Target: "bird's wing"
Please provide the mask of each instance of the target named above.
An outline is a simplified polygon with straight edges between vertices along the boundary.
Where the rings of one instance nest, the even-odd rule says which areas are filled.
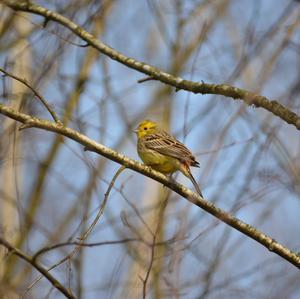
[[[148,134],[144,138],[145,146],[148,148],[158,152],[158,153],[175,158],[187,163],[192,166],[198,166],[198,163],[193,155],[189,149],[175,138],[164,131],[158,131],[160,132]]]

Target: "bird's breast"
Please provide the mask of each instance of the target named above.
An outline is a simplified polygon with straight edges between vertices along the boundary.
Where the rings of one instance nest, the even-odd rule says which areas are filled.
[[[165,174],[170,174],[180,169],[180,163],[178,159],[169,156],[163,155],[151,149],[145,148],[142,144],[138,143],[138,145],[137,150],[140,157],[146,165],[150,166],[154,169]]]

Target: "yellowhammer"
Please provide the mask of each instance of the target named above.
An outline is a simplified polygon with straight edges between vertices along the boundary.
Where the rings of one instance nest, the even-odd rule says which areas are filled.
[[[191,180],[195,188],[201,197],[203,196],[197,183],[191,173],[190,166],[199,167],[199,164],[189,149],[175,138],[159,127],[158,124],[149,120],[144,120],[139,124],[137,129],[133,131],[137,134],[138,139],[137,146],[137,150],[140,157],[146,165],[150,166],[154,169],[167,175],[179,171]]]

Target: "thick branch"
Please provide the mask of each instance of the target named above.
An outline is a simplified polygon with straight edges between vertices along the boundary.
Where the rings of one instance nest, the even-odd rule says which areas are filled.
[[[15,255],[16,255],[25,261],[30,264],[45,277],[46,277],[51,284],[68,298],[72,299],[76,299],[75,298],[70,292],[67,288],[66,288],[56,279],[43,267],[38,263],[36,261],[34,258],[26,254],[22,251],[18,249],[1,237],[0,238],[0,245],[3,245],[10,252]]]
[[[149,167],[131,159],[107,147],[92,140],[86,136],[70,128],[64,126],[59,123],[52,122],[33,117],[15,110],[0,103],[0,113],[19,122],[23,123],[27,127],[38,128],[60,134],[69,138],[79,143],[85,147],[97,153],[126,167],[136,171],[157,181],[168,187],[194,204],[208,212],[227,224],[260,243],[269,250],[277,254],[300,269],[300,256],[287,248],[268,236],[256,229],[252,226],[242,221],[230,214],[218,208],[214,205],[182,185],[174,182],[159,172],[155,171]]]
[[[154,79],[175,87],[178,91],[181,89],[195,93],[208,94],[215,94],[242,100],[247,104],[266,109],[286,122],[293,125],[300,131],[300,117],[295,113],[276,101],[272,101],[265,97],[246,90],[235,87],[225,84],[209,84],[202,82],[195,82],[187,80],[174,76],[148,64],[136,60],[117,51],[98,40],[91,34],[86,31],[81,27],[67,18],[55,12],[38,5],[22,0],[15,1],[11,0],[2,0],[6,5],[15,10],[29,12],[45,17],[47,21],[51,20],[61,24],[72,31],[76,35],[85,41],[90,45],[102,53],[119,62],[129,67],[145,74]]]

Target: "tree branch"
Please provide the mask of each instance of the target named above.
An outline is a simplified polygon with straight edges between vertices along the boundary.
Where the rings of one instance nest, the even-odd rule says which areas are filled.
[[[66,288],[56,279],[43,267],[38,263],[36,261],[34,258],[26,254],[22,251],[12,245],[4,239],[5,238],[0,237],[0,245],[3,245],[8,251],[24,260],[31,265],[45,277],[46,277],[51,284],[68,298],[73,299],[75,299],[74,294],[73,296],[68,289]]]
[[[273,100],[269,100],[268,98],[243,89],[231,86],[227,84],[209,84],[202,82],[195,82],[174,76],[148,64],[139,61],[125,55],[115,50],[94,37],[94,36],[72,21],[56,12],[47,9],[43,7],[32,3],[26,0],[2,0],[4,4],[17,11],[23,11],[43,16],[47,21],[52,20],[62,25],[70,30],[76,35],[100,52],[117,61],[129,67],[147,75],[153,80],[157,80],[174,87],[178,90],[184,90],[199,94],[215,94],[242,100],[248,105],[263,108],[268,111],[279,117],[287,123],[293,125],[300,131],[300,117],[296,114],[278,102]]]
[[[51,115],[55,122],[59,122],[59,120],[55,112],[54,111],[43,96],[34,88],[25,80],[27,79],[23,79],[7,71],[0,67],[0,72],[1,72],[6,76],[11,77],[11,78],[16,80],[23,84],[32,91],[34,95],[38,98],[48,111]]]
[[[282,245],[275,240],[256,229],[252,226],[246,223],[217,207],[182,185],[174,182],[161,173],[156,171],[151,168],[129,158],[103,145],[96,142],[84,135],[70,128],[65,127],[61,124],[37,118],[17,111],[0,103],[0,113],[19,122],[28,125],[33,128],[38,128],[59,134],[69,138],[79,143],[90,150],[95,152],[107,158],[157,181],[168,187],[185,198],[190,202],[203,209],[216,217],[220,220],[260,243],[269,250],[277,254],[295,266],[300,269],[300,256],[286,247]]]

